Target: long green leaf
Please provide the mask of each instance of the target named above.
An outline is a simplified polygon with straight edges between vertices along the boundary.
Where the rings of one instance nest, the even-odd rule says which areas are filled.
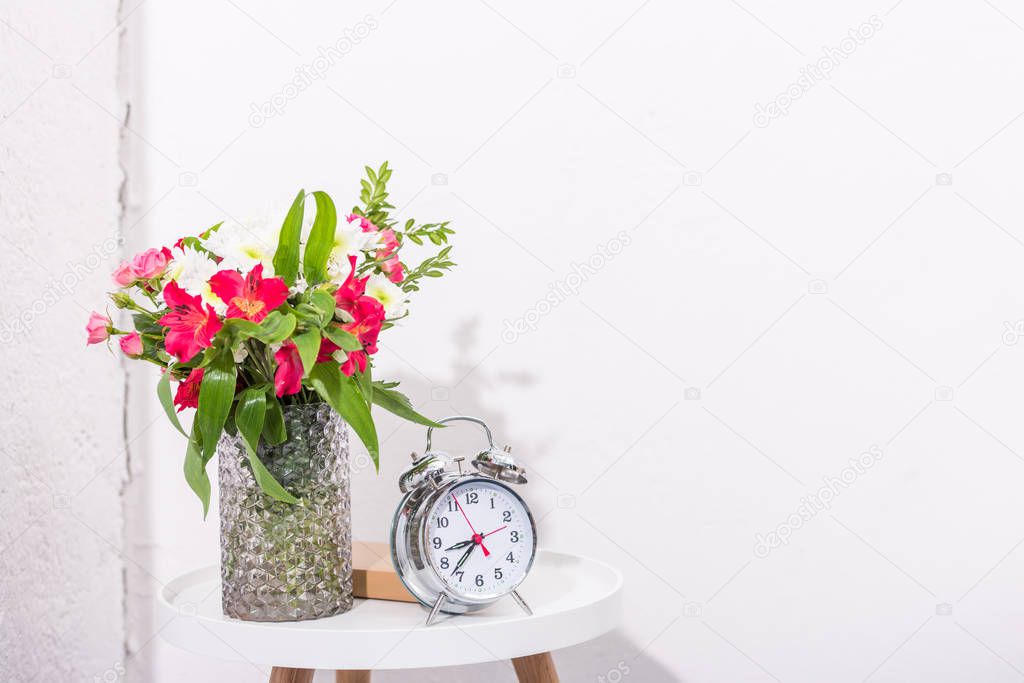
[[[312,328],[307,331],[294,336],[292,339],[296,346],[306,375],[313,369],[319,350],[321,338],[319,329]]]
[[[326,193],[321,191],[317,191],[313,193],[316,204],[316,214],[309,238],[306,244],[303,260],[303,268],[306,280],[311,285],[320,283],[327,279],[327,263],[329,255],[333,247],[337,222],[337,213],[334,203]]]
[[[171,394],[170,387],[171,372],[168,368],[162,375],[158,382],[157,389],[158,397],[163,408],[171,424],[185,437],[189,439],[189,436],[182,427],[175,411]]]
[[[274,394],[274,389],[272,385],[266,385],[267,394],[266,411],[263,428],[263,436],[270,445],[278,445],[284,442],[287,438],[287,433],[283,417],[283,412],[279,402]]]
[[[203,458],[199,441],[201,440],[198,421],[193,424],[192,437],[188,441],[183,469],[186,480],[190,487],[202,502],[204,520],[208,513],[211,491],[211,484],[205,470],[206,462]]]
[[[363,372],[355,373],[353,376],[356,380],[358,386],[368,406],[372,405],[373,400],[372,365],[368,362]]]
[[[367,449],[375,467],[379,469],[379,445],[376,430],[367,404],[355,380],[342,374],[336,363],[321,363],[316,365],[310,375],[310,383],[321,397],[350,424]]]
[[[298,273],[299,259],[299,250],[304,211],[305,197],[305,191],[300,189],[285,219],[280,232],[278,245],[273,261],[275,274],[283,279],[290,286],[294,284]]]
[[[258,457],[258,446],[266,412],[266,390],[262,387],[250,387],[240,394],[235,413],[235,421],[245,444],[249,463],[258,484],[267,495],[277,500],[292,504],[297,503],[298,499],[286,490],[273,476]]]
[[[202,437],[204,463],[212,458],[231,407],[236,385],[236,365],[229,349],[221,349],[206,369],[201,383],[196,417]]]
[[[375,404],[402,418],[412,422],[430,427],[445,427],[439,424],[420,414],[414,410],[408,397],[396,390],[386,387],[380,382],[374,382],[372,398]]]

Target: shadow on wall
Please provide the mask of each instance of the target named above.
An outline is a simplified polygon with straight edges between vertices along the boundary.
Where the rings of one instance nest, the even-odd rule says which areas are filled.
[[[527,389],[538,384],[538,377],[530,370],[507,372],[496,370],[493,361],[502,351],[503,343],[491,344],[481,337],[481,321],[473,316],[454,328],[452,342],[458,351],[457,360],[444,375],[445,385],[421,372],[412,370],[395,374],[401,390],[413,399],[417,410],[433,418],[455,415],[468,415],[481,418],[489,425],[498,448],[510,442],[514,447],[513,454],[520,454],[531,484],[522,491],[538,522],[538,536],[545,537],[545,524],[553,524],[558,515],[548,517],[558,493],[557,487],[540,477],[529,461],[544,458],[553,440],[535,436],[539,430],[516,430],[502,399],[502,394],[510,388]],[[685,681],[665,668],[622,632],[614,631],[593,641],[553,653],[562,681],[593,681],[597,683],[680,683]],[[392,427],[389,421],[382,433],[387,439],[388,462],[374,482],[362,479],[355,487],[389,491],[383,498],[390,509],[386,513],[375,505],[364,489],[352,511],[367,522],[371,515],[379,522],[380,514],[390,514],[399,499],[395,476],[408,465],[407,454],[411,449],[421,453],[425,442],[425,429],[415,425]],[[397,683],[414,680],[426,683],[457,683],[475,681],[514,682],[518,679],[508,661],[484,664],[413,671],[381,671],[374,674],[376,683]],[[434,433],[433,448],[467,457],[467,463],[486,444],[483,434],[475,425],[465,425]],[[333,680],[329,673],[318,672],[317,683]]]

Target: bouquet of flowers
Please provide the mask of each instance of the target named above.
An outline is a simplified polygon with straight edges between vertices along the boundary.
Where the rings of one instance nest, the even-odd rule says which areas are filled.
[[[448,222],[420,224],[409,218],[401,227],[391,219],[386,185],[392,173],[386,162],[375,171],[367,166],[359,205],[339,221],[333,200],[324,192],[299,192],[276,235],[259,235],[240,225],[220,223],[197,235],[180,238],[172,247],[150,248],[118,266],[112,276],[119,289],[109,295],[116,307],[130,312],[133,331],[117,330],[110,317],[93,311],[87,326],[89,345],[117,337],[123,354],[161,367],[158,395],[171,424],[188,439],[184,468],[185,478],[207,511],[211,491],[206,469],[224,429],[243,438],[254,477],[266,495],[292,504],[298,501],[272,476],[256,455],[260,441],[279,445],[286,437],[281,405],[326,402],[350,424],[377,466],[379,446],[370,406],[374,404],[414,423],[437,426],[414,410],[408,398],[396,390],[397,383],[372,380],[372,358],[378,349],[378,335],[407,314],[407,301],[425,278],[437,278],[451,267]],[[411,269],[401,258],[409,242],[422,246],[428,241],[437,251]],[[305,206],[312,197],[316,212],[307,236],[303,231]],[[176,413],[196,408],[190,432],[183,429]]]

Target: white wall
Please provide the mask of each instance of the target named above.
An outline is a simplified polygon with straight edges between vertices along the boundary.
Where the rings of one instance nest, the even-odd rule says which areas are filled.
[[[84,328],[90,309],[103,310],[110,272],[120,252],[118,143],[124,108],[117,87],[117,1],[106,0],[70,9],[60,2],[6,2],[0,8],[0,358],[4,372],[0,392],[0,663],[4,682],[112,680],[125,672],[121,489],[125,482],[124,377],[118,356],[100,347],[86,348]]]
[[[327,189],[344,204],[353,201],[362,164],[389,159],[395,169],[393,196],[405,215],[455,219],[458,270],[418,295],[409,322],[383,339],[378,375],[399,378],[427,414],[482,414],[526,461],[543,545],[600,557],[622,568],[628,581],[623,628],[598,642],[555,654],[565,680],[610,680],[621,665],[633,681],[1015,680],[1024,668],[1020,485],[1024,480],[1020,343],[1003,326],[1024,319],[1019,149],[1024,140],[1024,11],[1005,2],[759,3],[418,3],[407,0],[344,3],[188,2],[140,4],[126,24],[134,40],[132,231],[132,248],[171,240],[230,216],[246,220],[269,207],[280,217],[297,187]],[[179,472],[183,445],[159,414],[153,395],[154,374],[141,368],[132,387],[130,431],[137,436],[129,494],[131,663],[137,681],[261,680],[257,667],[204,661],[163,645],[146,607],[154,590],[179,572],[217,561],[216,522],[205,523]],[[384,466],[355,478],[356,536],[382,539],[408,451],[422,446],[422,430],[383,419]],[[361,29],[366,35],[319,79],[262,121],[251,106],[272,99],[322,47]],[[496,665],[425,674],[384,674],[378,680],[513,680],[509,669]],[[799,515],[799,506],[864,452],[870,467],[846,471],[829,508]],[[798,96],[783,117],[755,120],[756,110],[791,87]],[[756,537],[792,522],[786,545],[758,553]],[[828,80],[801,71],[828,55],[835,61]],[[575,287],[554,306],[544,303],[553,282]],[[513,340],[505,325],[522,317],[536,324]],[[575,268],[592,257],[601,266],[581,277]]]

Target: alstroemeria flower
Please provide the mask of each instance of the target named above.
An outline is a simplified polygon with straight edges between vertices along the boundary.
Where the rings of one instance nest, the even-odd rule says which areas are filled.
[[[134,256],[130,263],[131,270],[136,278],[149,280],[160,276],[165,270],[169,260],[170,252],[166,248],[162,249],[150,248]]]
[[[216,231],[202,234],[203,246],[218,257],[221,268],[248,272],[256,266],[262,264],[268,275],[273,275],[273,260],[278,242],[278,234],[280,230],[280,224],[273,225],[260,221],[252,221],[248,227],[235,223],[226,223]]]
[[[199,391],[204,372],[204,368],[194,368],[186,379],[178,384],[173,402],[177,407],[177,413],[187,408],[198,408]]]
[[[160,319],[159,324],[170,328],[166,335],[165,344],[167,352],[175,356],[182,362],[187,362],[202,349],[211,346],[213,338],[221,328],[222,324],[212,307],[203,305],[199,296],[189,296],[176,282],[170,281],[163,290],[164,301],[172,310]]]
[[[134,282],[136,278],[131,266],[128,262],[123,262],[112,272],[112,279],[118,286],[123,288],[129,286]]]
[[[374,274],[369,277],[365,287],[365,295],[375,299],[381,303],[388,318],[400,317],[405,314],[407,299],[402,289],[393,283],[389,278],[379,274]]]
[[[93,311],[90,315],[86,327],[87,335],[87,345],[103,342],[109,338],[112,322],[110,318],[97,312]]]
[[[341,364],[340,368],[341,372],[347,376],[352,376],[357,369],[361,372],[365,371],[367,363],[367,356],[366,352],[360,351],[348,352],[348,356],[345,362]]]
[[[316,360],[316,363],[320,363],[327,362],[335,358],[336,353],[341,350],[335,343],[325,336],[326,337],[322,337]]]
[[[120,338],[119,342],[122,352],[127,356],[134,358],[142,357],[143,351],[143,343],[141,337],[137,331],[134,331]]]
[[[334,297],[339,308],[346,310],[354,305],[359,298],[364,295],[365,287],[368,277],[358,278],[355,275],[357,261],[355,256],[349,256],[349,265],[350,268],[348,276],[335,292]]]
[[[213,293],[227,304],[227,318],[242,318],[257,323],[261,321],[273,310],[285,302],[289,293],[287,284],[280,278],[262,278],[263,268],[261,264],[255,266],[244,279],[236,270],[221,270],[211,277],[209,283]]]
[[[366,351],[371,354],[376,353],[377,349],[377,339],[382,325],[385,319],[385,315],[383,305],[375,299],[369,296],[362,296],[348,312],[353,317],[352,321],[343,324],[342,328],[354,335],[362,342]]]
[[[278,397],[298,393],[302,387],[303,367],[297,347],[291,340],[287,340],[274,354],[274,358],[278,365],[275,374],[274,381],[276,394]]]

